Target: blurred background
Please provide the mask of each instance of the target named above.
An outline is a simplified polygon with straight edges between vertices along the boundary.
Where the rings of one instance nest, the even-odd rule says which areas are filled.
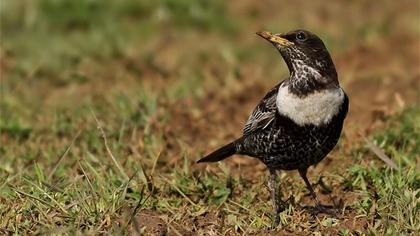
[[[378,117],[418,100],[420,52],[419,37],[419,3],[411,0],[374,2],[370,1],[333,1],[324,4],[320,1],[297,1],[292,4],[285,1],[193,1],[171,0],[158,1],[40,0],[23,1],[2,1],[1,6],[1,101],[2,113],[0,127],[8,136],[25,136],[44,129],[67,135],[89,126],[83,114],[87,107],[94,108],[110,130],[118,130],[122,123],[127,132],[140,125],[145,117],[157,114],[156,119],[171,119],[169,125],[178,137],[187,139],[189,145],[196,146],[195,142],[206,141],[226,139],[225,135],[232,136],[240,134],[240,127],[255,104],[271,87],[288,75],[287,68],[275,49],[255,35],[255,31],[285,32],[300,27],[317,33],[325,42],[335,62],[341,82],[351,98],[350,121],[346,124],[363,129]],[[201,129],[208,133],[198,139],[194,137]]]
[[[129,0],[31,0],[9,1],[5,0],[0,2],[0,47],[1,99],[0,136],[1,176],[13,176],[19,173],[39,176],[42,171],[33,171],[33,164],[48,173],[75,137],[74,145],[62,164],[52,172],[58,179],[81,173],[75,162],[80,159],[87,159],[96,168],[101,163],[119,178],[134,175],[141,164],[147,170],[156,168],[160,173],[168,173],[186,158],[187,163],[191,163],[207,152],[241,134],[241,127],[260,98],[278,82],[288,76],[287,67],[278,53],[270,44],[255,35],[257,31],[266,30],[278,33],[300,28],[314,32],[323,39],[336,65],[340,81],[350,98],[350,113],[346,123],[343,146],[351,146],[362,137],[380,128],[388,117],[409,107],[418,106],[420,79],[420,2],[412,0],[355,1],[313,1],[243,0],[239,1]],[[102,127],[108,139],[108,145],[121,164],[116,170],[103,144],[97,125]],[[255,160],[239,159],[227,161],[231,168],[254,168]],[[23,183],[15,180],[7,183],[25,188]],[[259,174],[263,173],[265,167],[258,165]],[[12,194],[4,189],[3,198]],[[120,177],[121,167],[126,172]]]

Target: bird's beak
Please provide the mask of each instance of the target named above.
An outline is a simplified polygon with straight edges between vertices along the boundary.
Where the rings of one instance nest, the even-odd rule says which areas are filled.
[[[270,42],[278,44],[282,46],[286,46],[293,45],[294,43],[278,35],[275,35],[269,32],[265,31],[260,31],[262,32],[257,32],[256,34],[269,41]]]

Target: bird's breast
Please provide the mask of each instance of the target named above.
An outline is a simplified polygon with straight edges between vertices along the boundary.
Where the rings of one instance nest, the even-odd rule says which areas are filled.
[[[278,92],[276,102],[277,108],[280,114],[289,118],[297,124],[301,126],[308,125],[315,125],[317,126],[329,123],[335,115],[337,115],[344,101],[345,97],[344,91],[339,87],[331,89],[325,89],[315,92],[303,97],[300,97],[289,91],[288,86],[281,86]]]

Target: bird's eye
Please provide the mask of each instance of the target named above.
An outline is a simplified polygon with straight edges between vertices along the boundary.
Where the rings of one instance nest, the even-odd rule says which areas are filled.
[[[306,34],[302,32],[299,32],[296,36],[296,37],[299,41],[303,41],[306,40]]]

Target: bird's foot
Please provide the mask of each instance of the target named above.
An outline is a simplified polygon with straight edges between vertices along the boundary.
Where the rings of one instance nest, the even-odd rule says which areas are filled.
[[[285,210],[286,210],[287,206],[287,203],[284,201],[279,201],[278,206],[277,204],[277,209],[273,214],[273,228],[275,228],[279,225],[281,224],[280,217],[280,215],[279,214]]]
[[[316,215],[321,213],[329,215],[333,217],[335,217],[338,215],[339,211],[340,210],[335,209],[331,206],[319,204],[314,205],[316,206],[311,207],[307,207],[307,209],[311,214]]]
[[[275,229],[280,223],[280,218],[279,213],[275,213],[274,218],[273,224],[272,228]]]

